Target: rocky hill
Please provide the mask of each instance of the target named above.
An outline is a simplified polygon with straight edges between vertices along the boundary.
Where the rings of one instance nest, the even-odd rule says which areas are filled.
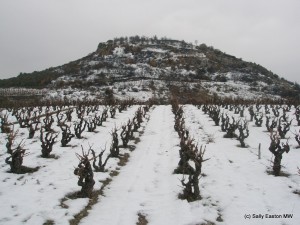
[[[118,98],[125,98],[132,97],[143,100],[153,97],[160,99],[168,99],[170,92],[177,94],[183,98],[195,98],[211,97],[253,99],[264,98],[299,98],[300,86],[282,78],[256,63],[247,62],[212,47],[208,47],[204,44],[196,45],[183,41],[173,40],[165,38],[159,39],[155,37],[149,38],[136,36],[117,38],[99,44],[96,51],[80,59],[61,66],[50,68],[43,71],[28,73],[22,73],[16,77],[0,81],[0,88],[22,87],[39,89],[46,88],[51,98],[75,97],[80,98],[89,96],[96,98],[101,98],[109,93]]]

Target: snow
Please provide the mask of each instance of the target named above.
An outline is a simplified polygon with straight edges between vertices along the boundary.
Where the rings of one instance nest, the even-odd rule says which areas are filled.
[[[209,137],[213,137],[213,143],[207,144],[207,151],[206,157],[211,159],[204,166],[206,176],[202,178],[202,193],[211,197],[217,201],[224,221],[229,224],[298,224],[300,217],[298,213],[300,210],[299,197],[293,193],[293,190],[300,188],[300,177],[296,173],[297,163],[295,159],[299,159],[300,155],[299,150],[293,148],[289,154],[284,154],[282,163],[286,172],[291,174],[289,177],[275,177],[272,175],[268,175],[266,171],[271,169],[271,164],[270,160],[272,155],[268,149],[270,143],[268,133],[264,132],[265,128],[254,127],[252,122],[249,125],[250,135],[245,142],[250,146],[247,148],[241,148],[237,146],[238,142],[236,140],[226,139],[222,137],[224,133],[221,132],[219,127],[213,125],[213,121],[209,121],[208,116],[203,114],[201,111],[192,106],[185,106],[187,128],[191,130],[195,137],[202,137],[204,141],[208,141]],[[294,214],[292,219],[251,219],[245,222],[244,215],[247,214],[279,214],[281,215],[287,213]],[[258,146],[261,142],[262,155],[262,159],[258,160]],[[294,141],[291,146],[295,146]]]
[[[133,54],[131,53],[127,53],[126,55],[125,50],[125,48],[123,47],[117,46],[119,47],[116,47],[113,51],[113,55],[119,57],[124,57],[133,58]]]
[[[183,69],[180,69],[176,71],[183,76],[188,76],[192,74],[194,75],[197,73],[195,71]]]
[[[44,98],[44,100],[48,100],[46,99],[52,100],[50,99],[61,100],[65,99],[74,100],[82,100],[80,101],[87,100],[91,100],[95,99],[95,96],[89,91],[85,90],[81,90],[74,88],[75,89],[69,88],[65,89],[51,90],[49,90],[47,95]]]
[[[35,173],[21,175],[8,173],[9,167],[5,162],[5,158],[7,157],[5,145],[1,145],[1,158],[0,171],[1,175],[0,192],[0,200],[3,204],[0,211],[0,224],[41,224],[49,219],[55,221],[55,224],[68,224],[68,220],[72,219],[74,214],[77,213],[86,206],[88,199],[69,200],[64,203],[70,207],[66,208],[60,207],[61,201],[67,194],[80,190],[77,184],[77,177],[73,174],[74,168],[79,163],[74,153],[81,153],[81,145],[87,150],[90,143],[98,152],[111,142],[111,137],[110,133],[114,127],[120,127],[130,118],[132,118],[138,106],[134,106],[120,114],[116,113],[116,119],[109,119],[104,123],[104,127],[97,128],[98,133],[93,133],[85,132],[82,139],[72,139],[70,147],[60,148],[60,142],[56,143],[53,148],[53,153],[59,159],[47,159],[39,157],[41,154],[39,138],[39,134],[36,134],[33,140],[27,139],[25,142],[30,155],[24,158],[23,166],[35,167],[40,165],[40,169]],[[29,135],[26,128],[20,129],[18,140],[16,140],[16,144]],[[104,178],[100,173],[95,173],[95,180],[97,181],[94,188],[99,189],[102,184],[98,181]],[[107,166],[114,168],[116,164],[116,160],[110,160]],[[0,139],[2,143],[6,143],[5,135],[1,133]],[[60,131],[56,126],[55,130]]]
[[[90,60],[87,64],[91,66],[94,66],[98,64],[100,62],[96,61],[91,60],[91,62]]]
[[[268,94],[261,91],[260,92],[261,87],[265,86],[263,82],[258,83],[258,86],[257,91],[251,89],[251,87],[249,84],[238,81],[228,80],[230,81],[224,82],[210,82],[204,81],[200,84],[211,93],[215,93],[220,97],[230,97],[234,99],[237,98],[242,98],[246,100],[250,100],[263,98],[276,99],[280,99],[279,95]]]
[[[148,48],[150,47],[144,49],[141,51],[147,51],[159,53],[164,53],[168,52],[168,50],[164,50],[159,48]]]
[[[124,55],[125,54],[124,49],[124,47],[117,47],[113,50],[113,54],[119,56],[120,57]]]
[[[300,190],[300,177],[296,170],[300,165],[300,151],[291,131],[299,130],[296,121],[293,121],[291,130],[287,135],[291,148],[290,152],[283,155],[282,164],[282,171],[288,175],[276,177],[268,173],[272,166],[272,155],[268,149],[270,143],[270,139],[265,127],[256,127],[253,122],[249,122],[250,135],[245,141],[248,148],[240,148],[238,140],[224,138],[219,126],[215,126],[213,121],[197,107],[190,105],[184,105],[185,124],[191,135],[199,145],[206,145],[205,158],[209,158],[202,166],[202,176],[200,180],[200,188],[201,200],[190,202],[178,199],[178,195],[182,190],[180,182],[182,175],[172,174],[179,160],[179,139],[177,134],[174,130],[174,119],[170,105],[153,107],[148,114],[149,120],[143,123],[144,131],[140,136],[139,142],[130,141],[128,145],[135,145],[135,150],[130,151],[121,147],[121,154],[130,153],[129,162],[123,167],[118,166],[118,159],[110,159],[107,166],[108,171],[104,173],[93,173],[96,183],[94,189],[99,190],[102,186],[102,181],[108,178],[112,178],[111,183],[103,189],[103,195],[99,196],[99,201],[88,211],[88,215],[81,220],[80,224],[103,224],[107,225],[122,224],[126,225],[136,224],[139,213],[145,216],[149,224],[158,225],[162,224],[183,225],[204,224],[210,222],[219,225],[261,224],[265,225],[274,224],[297,225],[300,220],[300,208],[299,195],[292,193]],[[84,139],[72,139],[70,147],[62,148],[59,142],[54,145],[53,152],[58,159],[45,159],[40,157],[40,143],[37,133],[33,140],[27,139],[28,130],[19,128],[19,132],[15,145],[25,138],[26,148],[30,153],[24,160],[24,165],[32,167],[40,166],[39,170],[31,174],[17,174],[9,173],[9,166],[4,162],[7,155],[5,145],[6,134],[0,133],[0,140],[2,144],[0,148],[0,200],[2,204],[0,208],[0,224],[42,224],[47,221],[54,221],[54,224],[69,224],[69,220],[89,204],[87,198],[72,199],[67,196],[81,189],[77,185],[77,178],[73,173],[74,168],[78,163],[75,153],[81,153],[81,144],[86,150],[91,144],[98,152],[111,142],[111,136],[109,132],[115,127],[119,128],[132,118],[139,106],[133,106],[121,113],[117,113],[115,119],[109,118],[95,133],[83,132]],[[292,213],[294,218],[265,218],[266,213],[270,215],[276,214],[280,215]],[[237,118],[240,116],[222,107],[221,111]],[[109,172],[118,169],[119,175],[110,177]],[[246,107],[244,119],[248,121],[250,117]],[[258,159],[258,147],[261,143],[261,159]],[[264,218],[253,218],[253,214],[262,214]],[[294,118],[293,109],[288,114],[290,118]],[[10,115],[8,120],[15,123],[15,118]],[[245,219],[245,215],[250,215],[251,219]],[[101,113],[103,106],[95,113]],[[55,124],[54,131],[60,131]]]

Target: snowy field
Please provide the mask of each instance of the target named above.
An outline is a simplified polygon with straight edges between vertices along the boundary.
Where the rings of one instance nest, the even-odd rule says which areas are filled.
[[[62,135],[54,113],[52,129],[59,134],[52,150],[53,157],[47,158],[41,157],[41,144],[38,130],[32,139],[28,139],[28,129],[19,127],[14,116],[5,110],[0,113],[8,116],[8,122],[15,123],[14,130],[18,130],[13,146],[15,147],[23,140],[27,154],[22,165],[33,168],[39,167],[35,173],[13,174],[5,160],[9,156],[6,147],[8,133],[0,133],[0,199],[1,203],[0,224],[7,225],[25,224],[29,225],[54,224],[79,224],[132,225],[136,224],[171,225],[205,225],[220,224],[229,225],[252,224],[269,224],[298,225],[300,221],[300,171],[300,150],[294,136],[300,129],[295,118],[295,107],[287,112],[288,120],[293,119],[290,128],[282,142],[289,143],[290,151],[282,155],[281,176],[273,176],[272,171],[273,154],[268,150],[270,143],[270,134],[265,127],[266,115],[273,119],[279,118],[284,113],[282,108],[278,110],[280,114],[277,118],[272,111],[267,115],[263,106],[258,113],[264,116],[261,128],[251,122],[247,106],[243,117],[221,106],[221,112],[231,117],[248,121],[249,135],[245,140],[246,148],[240,148],[240,142],[234,138],[224,138],[224,133],[203,110],[203,106],[184,105],[183,108],[186,128],[197,144],[207,146],[204,158],[209,159],[202,164],[202,175],[199,182],[201,199],[191,202],[177,198],[183,189],[180,181],[184,175],[173,173],[179,161],[180,140],[174,128],[175,119],[171,106],[152,106],[144,118],[140,128],[134,134],[134,139],[129,141],[127,148],[120,147],[120,156],[129,155],[128,162],[122,164],[118,158],[109,158],[105,172],[94,172],[94,189],[99,195],[93,203],[88,198],[70,197],[81,189],[77,184],[79,178],[73,173],[79,162],[76,153],[81,154],[83,149],[88,150],[90,146],[98,153],[105,148],[104,158],[108,155],[113,129],[118,128],[119,146],[123,145],[120,137],[121,127],[134,118],[139,106],[131,106],[121,112],[117,112],[114,118],[109,118],[93,132],[83,131],[81,139],[74,137],[66,147],[61,147],[60,139]],[[89,114],[85,113],[84,117],[87,121],[94,115],[103,113],[104,105]],[[74,109],[72,121],[69,125],[72,131],[78,118]],[[259,144],[261,145],[261,154],[257,153]]]

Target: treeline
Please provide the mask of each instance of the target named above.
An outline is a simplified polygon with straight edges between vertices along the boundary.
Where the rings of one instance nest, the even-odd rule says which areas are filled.
[[[40,71],[36,71],[32,73],[21,73],[16,77],[5,79],[0,80],[0,88],[21,87],[31,88],[35,88],[40,89],[38,88],[43,88],[50,84],[52,80],[57,79],[60,75],[56,72],[50,69],[46,69],[48,70]]]

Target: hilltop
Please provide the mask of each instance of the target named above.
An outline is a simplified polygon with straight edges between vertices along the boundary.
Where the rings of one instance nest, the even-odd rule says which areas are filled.
[[[298,98],[300,91],[299,85],[284,79],[258,64],[244,61],[241,59],[204,44],[197,45],[177,40],[173,40],[165,38],[159,39],[155,37],[151,38],[135,36],[117,38],[100,43],[95,51],[80,59],[65,64],[61,66],[54,67],[41,71],[36,71],[32,73],[22,73],[18,76],[10,79],[0,80],[0,88],[22,87],[39,89],[46,88],[52,98],[61,98],[67,96],[94,96],[94,98],[100,98],[109,92],[119,99],[132,97],[144,100],[154,97],[160,99],[167,100],[171,91],[183,98],[192,98],[211,97],[253,99],[268,98],[272,99],[289,98]]]

